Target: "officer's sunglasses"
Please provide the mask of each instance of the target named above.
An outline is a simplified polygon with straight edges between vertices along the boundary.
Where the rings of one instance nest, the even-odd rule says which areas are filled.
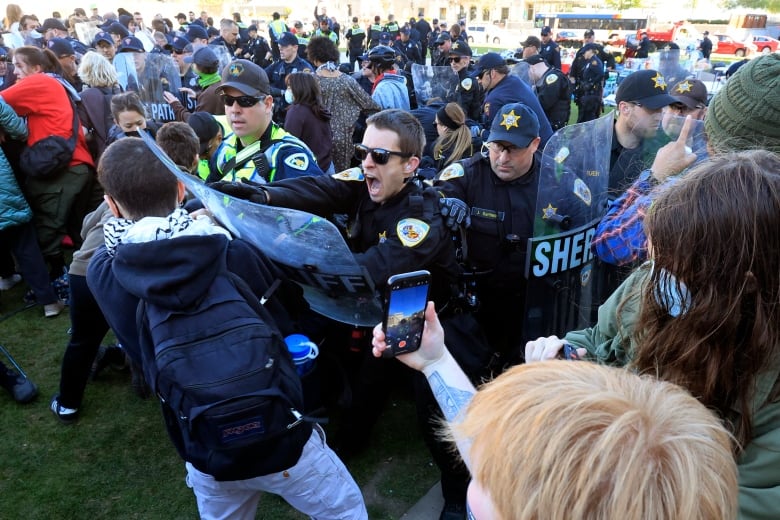
[[[237,96],[237,97],[226,95],[222,95],[222,100],[225,105],[231,107],[237,102],[240,107],[245,108],[253,107],[261,101],[265,99],[265,96],[258,97],[250,96]]]
[[[461,59],[461,57],[460,56],[457,56],[453,57],[449,57],[448,60],[451,63],[460,63]]]
[[[392,151],[380,148],[370,148],[360,144],[356,144],[354,154],[357,159],[363,162],[368,156],[370,153],[373,162],[379,165],[384,165],[388,163],[391,155],[398,156],[404,158],[408,158],[412,156],[412,154],[395,151]]]

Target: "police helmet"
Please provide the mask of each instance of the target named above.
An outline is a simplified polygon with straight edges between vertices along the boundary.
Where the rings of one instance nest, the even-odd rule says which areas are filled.
[[[384,45],[377,45],[370,50],[368,54],[368,60],[373,64],[377,64],[387,66],[392,66],[395,62],[395,52],[391,47]]]

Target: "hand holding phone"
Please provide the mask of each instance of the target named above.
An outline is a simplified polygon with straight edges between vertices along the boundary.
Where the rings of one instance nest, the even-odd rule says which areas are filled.
[[[385,341],[389,348],[382,353],[383,357],[393,357],[418,350],[420,347],[425,320],[424,315],[428,298],[431,276],[428,271],[421,270],[392,276],[388,279],[385,312],[383,323],[383,329],[385,333]]]

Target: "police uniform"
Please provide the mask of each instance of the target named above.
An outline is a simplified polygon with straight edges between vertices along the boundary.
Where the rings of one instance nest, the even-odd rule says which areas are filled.
[[[540,103],[547,117],[554,132],[567,125],[570,116],[571,106],[571,99],[569,82],[567,77],[558,69],[550,67],[544,74],[537,85],[537,94]]]
[[[366,32],[358,23],[349,28],[345,35],[348,45],[348,56],[351,70],[354,70],[355,63],[360,61],[360,57],[363,53],[363,50],[365,46]]]
[[[378,23],[375,23],[371,25],[370,24],[368,32],[369,38],[368,48],[370,49],[378,45],[379,45],[379,40],[382,32],[384,32],[384,29],[382,25]]]
[[[482,109],[482,97],[483,93],[478,80],[474,75],[473,67],[469,66],[458,71],[458,85],[456,89],[457,95],[457,101],[465,113],[467,118],[479,123]],[[464,58],[469,60],[469,57]]]
[[[266,57],[269,52],[272,54],[271,48],[267,40],[263,37],[258,35],[256,38],[250,38],[246,47],[245,52],[250,55],[249,59],[261,67],[267,67],[271,62]]]
[[[422,63],[422,54],[418,42],[417,42],[410,39],[405,42],[399,40],[397,44],[400,49],[406,57],[407,60],[418,64]]]
[[[398,23],[393,21],[385,25],[384,30],[390,34],[392,40],[399,40],[400,27]]]
[[[277,180],[305,176],[322,176],[322,171],[317,165],[316,159],[308,147],[297,138],[289,134],[274,123],[270,123],[258,142],[245,147],[234,133],[228,134],[217,152],[216,164],[218,175],[209,178],[208,181],[246,179],[260,184]]]
[[[538,53],[543,57],[548,64],[557,69],[561,69],[560,47],[554,40],[550,39],[547,44],[543,43]]]
[[[487,365],[490,353],[474,318],[469,314],[452,314],[446,306],[452,293],[451,285],[457,278],[459,267],[456,262],[450,233],[445,227],[439,208],[439,193],[412,180],[406,184],[400,193],[381,204],[373,202],[370,198],[360,168],[355,168],[329,176],[283,181],[266,187],[273,205],[300,209],[322,215],[348,213],[347,240],[358,263],[365,268],[379,289],[383,289],[390,275],[427,268],[432,274],[431,299],[436,301],[451,353],[474,381],[487,374],[481,370]],[[345,450],[370,438],[370,430],[390,389],[399,384],[392,371],[397,365],[373,358],[368,347],[361,354],[360,374],[353,389],[353,406],[344,416],[342,428],[336,440],[338,452],[343,455]],[[437,438],[436,423],[430,420],[438,413],[438,406],[423,375],[417,372],[413,375],[419,422],[429,448],[442,473],[442,487],[445,500],[464,503],[469,479],[468,472],[446,443]]]
[[[506,104],[520,102],[525,104],[534,111],[539,121],[541,142],[540,147],[544,146],[552,134],[552,130],[548,120],[536,96],[528,85],[518,77],[513,75],[507,75],[493,88],[485,96],[483,106],[483,127],[489,129],[497,112]]]
[[[334,44],[338,45],[338,36],[333,30],[329,29],[326,31],[321,30],[323,29],[318,28],[314,34],[317,37],[325,37],[331,40]]]
[[[598,56],[594,54],[582,69],[581,81],[577,85],[575,100],[576,100],[579,110],[577,123],[589,121],[600,117],[602,106],[602,84],[604,76],[604,64]]]
[[[280,54],[278,44],[278,40],[284,32],[289,30],[285,22],[280,19],[275,19],[270,22],[268,26],[268,31],[271,42],[271,47],[274,60],[280,60]]]
[[[285,80],[287,75],[298,72],[305,72],[310,73],[314,71],[314,67],[298,55],[292,62],[288,63],[282,60],[276,62],[265,68],[271,88],[271,93],[275,100],[275,115],[281,124],[284,120],[285,108],[290,105],[284,100],[283,95],[287,87]]]

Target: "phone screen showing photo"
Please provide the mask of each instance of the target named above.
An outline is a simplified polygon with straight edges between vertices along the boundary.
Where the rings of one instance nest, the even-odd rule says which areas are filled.
[[[428,281],[420,279],[407,286],[391,289],[386,319],[386,341],[395,356],[419,349],[424,325],[424,315],[428,292]]]

